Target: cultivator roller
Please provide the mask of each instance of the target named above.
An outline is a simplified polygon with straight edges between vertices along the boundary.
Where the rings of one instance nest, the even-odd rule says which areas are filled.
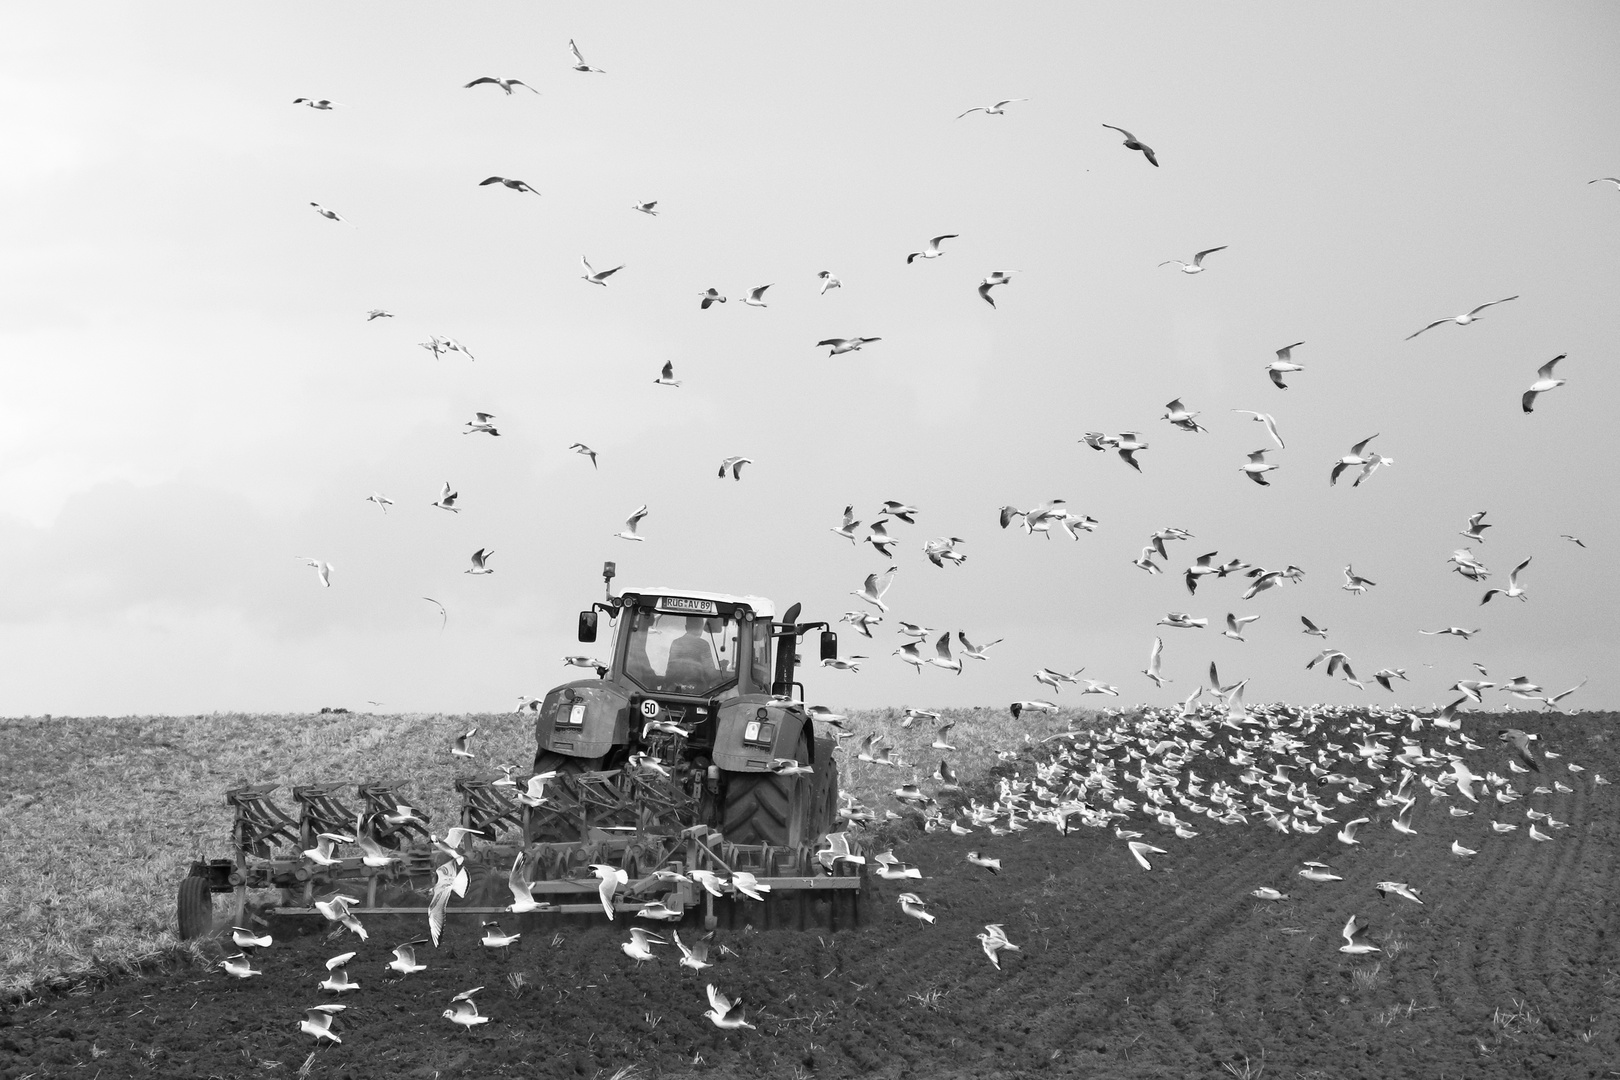
[[[717,829],[693,822],[699,814],[698,797],[663,772],[622,769],[551,776],[538,803],[526,798],[528,779],[459,778],[454,786],[461,799],[460,826],[473,834],[456,850],[469,874],[466,895],[451,898],[449,913],[472,915],[510,914],[515,896],[508,881],[518,857],[540,916],[606,914],[593,863],[623,869],[628,880],[611,899],[614,911],[674,921],[699,917],[705,926],[750,924],[759,929],[826,926],[834,930],[857,924],[866,877],[858,846],[844,833],[829,834],[819,846],[791,847],[728,843]],[[292,788],[292,814],[272,800],[276,785],[242,786],[225,793],[234,814],[231,857],[196,863],[180,888],[180,932],[183,939],[201,936],[212,928],[212,893],[233,894],[235,923],[242,925],[251,890],[280,890],[280,902],[267,910],[282,915],[318,914],[315,903],[337,893],[360,900],[349,908],[357,914],[426,914],[437,867],[457,857],[431,830],[430,817],[402,800],[396,783],[308,784]],[[738,876],[764,900],[749,899],[732,883]],[[323,834],[354,839],[322,841]]]

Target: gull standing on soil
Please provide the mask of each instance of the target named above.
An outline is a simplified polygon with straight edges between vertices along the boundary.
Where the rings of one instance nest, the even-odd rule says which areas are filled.
[[[1250,895],[1262,900],[1278,902],[1289,900],[1289,895],[1269,887],[1261,887],[1251,891]]]
[[[1552,373],[1555,365],[1568,354],[1559,354],[1538,369],[1537,380],[1522,396],[1522,411],[1531,414],[1537,396],[1552,389],[1565,384],[1566,380],[1555,378]]]
[[[960,234],[944,234],[931,238],[924,250],[910,253],[905,261],[910,264],[919,258],[930,259],[941,257],[945,252],[941,249],[941,245],[944,240],[955,238]]]
[[[496,77],[480,77],[464,85],[464,88],[471,88],[483,84],[490,84],[498,86],[509,96],[513,93],[512,87],[521,86],[538,95],[539,91],[517,79],[508,79]]]
[[[1196,274],[1204,271],[1203,260],[1207,255],[1226,249],[1226,245],[1216,247],[1196,252],[1191,264],[1181,260],[1167,260],[1157,265],[1161,266],[1175,264],[1181,268],[1180,272],[1187,274]]]
[[[639,522],[649,513],[648,508],[644,503],[631,513],[625,522],[625,530],[614,534],[616,537],[635,541],[643,541],[645,538],[638,534],[637,529]]]
[[[1149,163],[1155,167],[1159,166],[1153,149],[1140,141],[1130,132],[1121,127],[1104,123],[1102,126],[1118,132],[1124,136],[1123,145],[1129,150],[1142,152]]]
[[[1454,323],[1460,326],[1465,326],[1477,320],[1479,313],[1492,306],[1512,300],[1517,299],[1517,295],[1480,305],[1463,314],[1434,321],[1421,329],[1408,336],[1405,340],[1409,340],[1428,330],[1447,323]]]
[[[1267,365],[1265,369],[1268,373],[1271,380],[1279,389],[1288,389],[1282,378],[1284,374],[1296,372],[1304,370],[1303,366],[1293,363],[1291,357],[1291,350],[1305,343],[1300,341],[1276,350],[1276,359]]]

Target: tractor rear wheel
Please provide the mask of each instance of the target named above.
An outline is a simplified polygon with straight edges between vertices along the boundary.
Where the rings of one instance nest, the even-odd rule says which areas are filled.
[[[193,940],[203,937],[212,930],[213,920],[212,894],[207,877],[189,876],[181,880],[178,896],[178,932],[181,940]]]
[[[812,840],[812,783],[804,776],[787,776],[767,773],[733,773],[729,775],[720,830],[728,842],[736,844],[766,844],[783,847],[799,847]],[[794,757],[801,762],[807,758],[807,742],[802,733]]]
[[[576,776],[587,772],[600,771],[603,767],[603,759],[599,757],[590,758],[570,756],[547,750],[541,750],[536,753],[534,768],[535,774],[554,770],[561,776]]]

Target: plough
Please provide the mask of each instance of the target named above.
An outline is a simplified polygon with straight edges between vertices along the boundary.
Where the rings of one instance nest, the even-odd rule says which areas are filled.
[[[471,835],[454,849],[433,834],[429,816],[408,806],[396,783],[311,784],[292,787],[293,814],[273,801],[277,784],[235,787],[224,796],[234,811],[230,857],[195,863],[179,890],[179,936],[196,939],[212,930],[214,893],[232,894],[234,925],[245,925],[250,891],[279,889],[280,901],[260,911],[291,916],[319,914],[316,902],[340,894],[358,900],[347,907],[357,915],[426,915],[438,866],[459,859],[469,874],[465,894],[451,899],[447,914],[515,917],[508,879],[519,856],[540,917],[607,914],[593,864],[623,869],[627,880],[610,899],[614,912],[636,915],[650,906],[668,921],[700,917],[705,928],[746,922],[760,929],[825,925],[834,931],[858,924],[866,875],[858,844],[845,832],[825,834],[818,845],[731,844],[713,827],[696,823],[698,798],[660,771],[628,768],[547,777],[542,800],[525,799],[529,778],[458,778],[454,787],[461,797],[459,827]],[[724,880],[740,872],[753,877],[765,903],[748,899]],[[362,835],[376,842],[362,849]]]

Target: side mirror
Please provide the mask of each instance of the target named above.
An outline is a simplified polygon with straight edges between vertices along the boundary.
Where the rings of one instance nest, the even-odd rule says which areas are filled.
[[[595,610],[581,611],[578,617],[577,637],[580,642],[590,643],[596,641],[598,628],[598,614]]]
[[[835,631],[828,629],[821,631],[820,640],[820,656],[821,660],[838,659],[838,637]]]

